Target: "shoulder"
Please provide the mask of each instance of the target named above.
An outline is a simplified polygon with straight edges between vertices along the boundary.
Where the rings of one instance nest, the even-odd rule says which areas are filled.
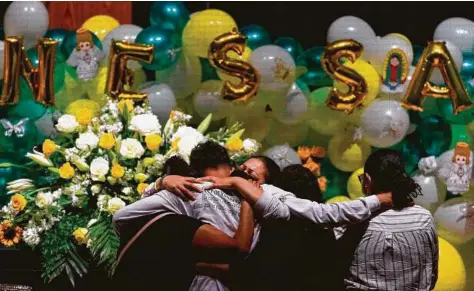
[[[272,195],[289,196],[295,196],[294,194],[286,191],[280,188],[270,184],[262,184],[261,186],[264,192],[265,192]]]

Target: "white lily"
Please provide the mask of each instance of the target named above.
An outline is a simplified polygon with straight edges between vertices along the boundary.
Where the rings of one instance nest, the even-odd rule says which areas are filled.
[[[34,180],[26,179],[19,179],[9,182],[7,185],[7,190],[9,190],[7,194],[13,194],[26,190],[34,188],[36,186],[32,183],[33,181]]]
[[[77,156],[73,156],[71,159],[71,162],[82,172],[88,172],[90,169],[89,165],[85,162],[85,160]]]
[[[26,157],[32,160],[42,166],[48,167],[52,167],[54,165],[52,161],[47,158],[46,158],[44,154],[36,151],[34,149],[34,153],[28,153],[27,152]]]

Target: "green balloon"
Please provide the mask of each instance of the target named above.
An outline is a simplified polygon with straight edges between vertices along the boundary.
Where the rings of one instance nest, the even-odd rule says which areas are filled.
[[[21,126],[24,128],[24,134],[19,136],[14,132],[9,136],[5,135],[5,129],[2,127],[0,127],[0,154],[11,155],[12,159],[17,163],[23,163],[26,159],[25,154],[33,149],[33,147],[41,143],[42,143],[43,139],[36,127],[33,120],[30,119]],[[19,124],[23,118],[21,117],[9,117],[8,120],[14,125]]]
[[[404,140],[402,141],[401,146],[401,152],[403,160],[405,163],[405,169],[406,173],[411,174],[417,170],[418,168],[418,163],[420,160],[422,156],[420,151],[416,144],[411,141],[410,139],[417,138],[416,135],[412,134]]]
[[[278,37],[274,42],[274,44],[286,50],[293,58],[295,61],[303,52],[303,48],[299,42],[295,39],[291,37]]]
[[[419,145],[418,147],[423,156],[438,156],[449,149],[449,145],[451,141],[451,126],[442,118],[438,116],[433,115],[425,118],[421,121],[417,128],[416,133],[419,138],[414,140],[414,142],[419,141]]]
[[[474,120],[474,107],[471,107],[470,109],[462,111],[455,115],[453,111],[452,101],[449,99],[437,99],[440,114],[444,119],[453,124],[462,124],[464,125],[469,123]]]
[[[20,102],[16,104],[11,106],[8,111],[8,118],[28,118],[32,121],[35,121],[43,116],[46,112],[46,107],[41,104],[36,102],[32,99],[25,99],[20,99]]]
[[[263,27],[262,26],[253,24],[254,25],[250,25],[243,27],[240,31],[241,33],[247,36],[247,46],[251,49],[253,50],[259,47],[266,45],[271,44],[271,39],[270,35],[267,30]]]
[[[8,203],[10,199],[11,195],[7,195],[7,188],[6,190],[7,183],[11,181],[19,178],[19,172],[17,169],[10,167],[0,167],[0,207],[2,207]],[[13,163],[15,162],[5,157],[1,157],[0,160],[0,164],[5,163]]]
[[[56,61],[54,70],[53,74],[54,82],[54,92],[57,93],[64,86],[65,72],[65,68],[66,66],[63,60],[62,60],[57,53],[56,57]],[[39,63],[38,54],[38,52],[36,48],[32,48],[27,50],[27,55],[28,57],[35,67],[38,67]]]
[[[343,195],[347,195],[347,182],[349,178],[351,173],[343,172],[334,167],[326,156],[321,163],[321,176],[325,177],[327,181],[326,190],[323,194],[323,198],[325,201],[333,197]]]
[[[203,58],[199,58],[201,63],[202,71],[202,82],[204,82],[208,80],[220,80],[220,79],[215,68],[210,64],[208,59]]]
[[[465,142],[471,145],[472,147],[472,142],[471,137],[468,132],[467,126],[463,125],[454,124],[451,126],[451,130],[452,134],[450,146],[449,148],[451,149],[455,148],[457,142]]]
[[[333,81],[330,76],[326,74],[322,67],[321,60],[322,55],[325,51],[325,47],[321,46],[322,47],[314,47],[309,49],[305,51],[297,58],[296,63],[297,66],[303,66],[307,68],[307,72],[300,77],[306,83],[311,86],[315,86],[319,87],[330,86],[332,87]]]

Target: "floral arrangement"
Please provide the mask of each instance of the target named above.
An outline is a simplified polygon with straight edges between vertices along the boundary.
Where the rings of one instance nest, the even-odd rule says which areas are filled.
[[[46,139],[40,149],[35,149],[26,156],[32,160],[27,165],[30,179],[20,179],[9,183],[8,188],[13,195],[9,204],[0,210],[0,243],[6,247],[27,246],[40,250],[44,268],[43,277],[49,281],[65,272],[74,286],[75,275],[83,276],[87,272],[88,263],[93,262],[106,267],[110,272],[114,270],[119,243],[119,239],[112,225],[112,215],[126,205],[138,200],[147,186],[160,176],[165,162],[171,156],[178,155],[188,160],[192,149],[202,141],[210,139],[226,146],[232,159],[237,162],[257,152],[261,145],[250,139],[241,140],[244,129],[237,123],[230,127],[207,133],[212,116],[210,115],[196,128],[189,126],[191,116],[177,111],[172,112],[166,124],[162,127],[157,117],[153,115],[147,101],[137,105],[131,100],[117,101],[108,98],[106,105],[101,109],[89,100],[79,100],[70,105],[66,114],[60,117],[56,126],[58,132],[53,140]]]
[[[323,193],[326,191],[327,185],[327,181],[325,176],[321,176],[321,162],[323,158],[324,158],[326,154],[326,150],[322,147],[316,146],[308,147],[310,146],[298,146],[297,153],[304,167],[308,168],[317,178],[318,176],[318,181],[320,188]]]

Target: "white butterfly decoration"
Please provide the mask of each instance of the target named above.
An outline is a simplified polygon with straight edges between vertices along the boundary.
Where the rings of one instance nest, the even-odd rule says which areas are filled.
[[[20,120],[17,124],[13,124],[8,120],[4,119],[0,119],[0,123],[3,127],[5,130],[4,135],[8,137],[12,136],[14,132],[19,139],[25,135],[25,126],[29,119],[30,118],[25,118]]]

